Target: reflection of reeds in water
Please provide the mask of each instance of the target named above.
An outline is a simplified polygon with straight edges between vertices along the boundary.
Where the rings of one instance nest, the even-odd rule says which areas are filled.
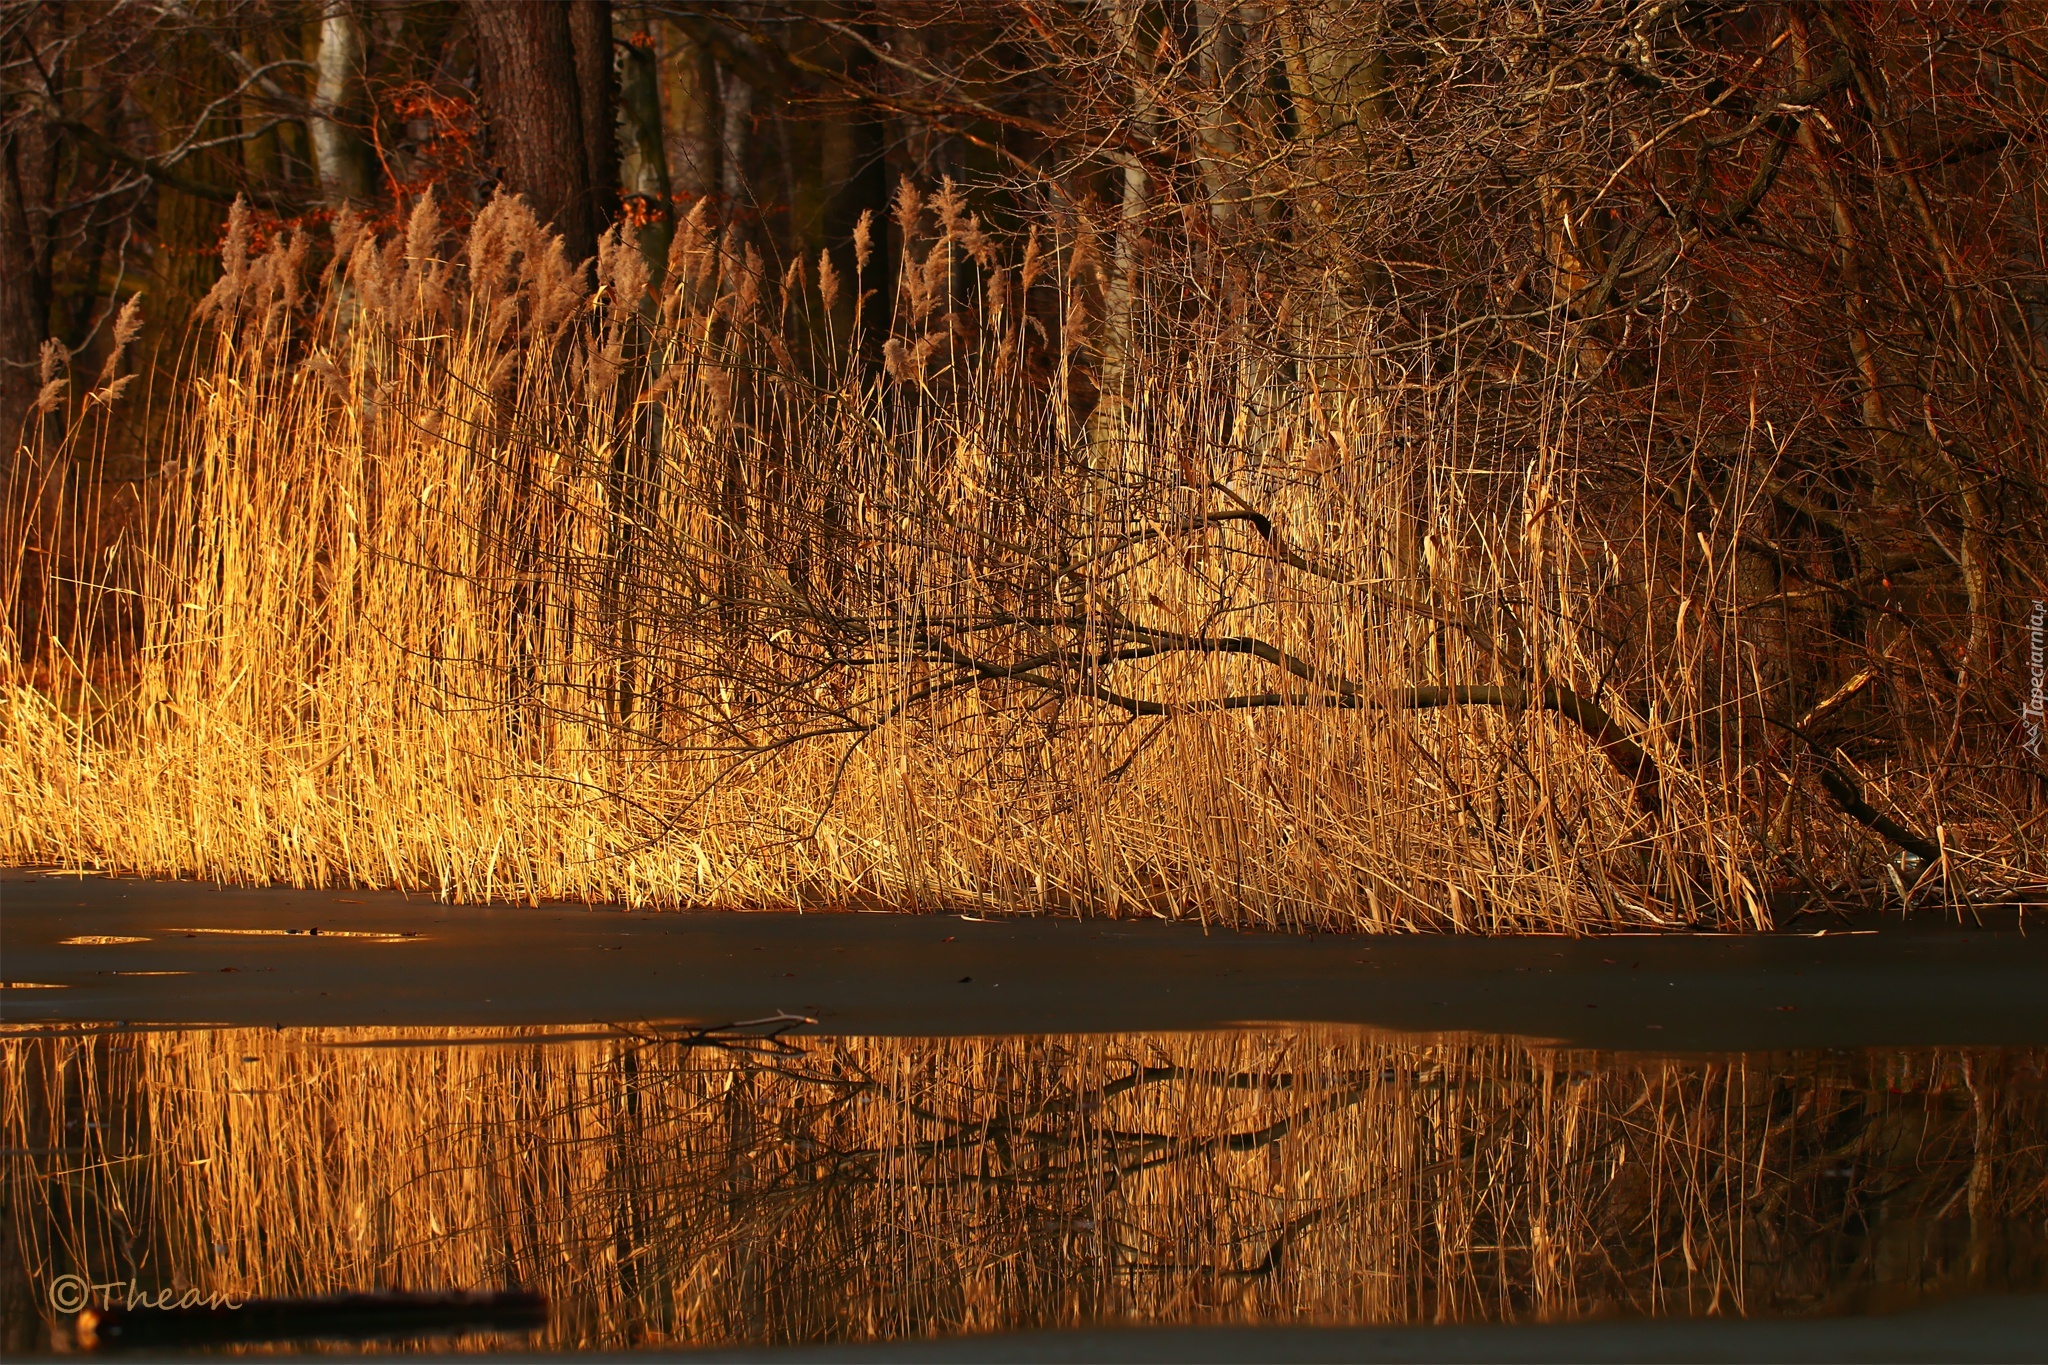
[[[872,1337],[1090,1322],[1401,1322],[1624,1313],[1816,1311],[1928,1291],[2038,1280],[2044,1177],[2040,1052],[1965,1052],[1617,1061],[1493,1040],[1385,1041],[1345,1030],[1002,1040],[683,1040],[652,1032],[570,1040],[259,1030],[8,1040],[4,1046],[9,1348],[30,1346],[51,1275],[273,1295],[377,1287],[539,1285],[552,1295],[558,1344]]]

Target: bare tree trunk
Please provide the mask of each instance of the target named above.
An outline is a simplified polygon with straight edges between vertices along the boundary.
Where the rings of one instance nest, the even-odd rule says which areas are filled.
[[[43,344],[48,338],[51,286],[50,214],[56,174],[56,140],[45,116],[23,100],[9,99],[0,108],[0,220],[0,455],[0,473],[9,468],[40,385],[38,367]],[[0,66],[9,89],[40,94],[47,101],[55,94],[44,74],[40,51],[62,26],[62,7],[50,4],[11,30],[0,53]]]
[[[538,218],[562,235],[570,258],[582,262],[595,254],[598,226],[593,210],[593,196],[569,6],[551,3],[510,3],[505,0],[471,0],[466,9],[477,48],[482,102],[491,137],[491,153],[507,189],[525,197]]]
[[[1303,153],[1297,168],[1301,189],[1295,204],[1301,243],[1337,269],[1335,278],[1354,288],[1358,284],[1355,255],[1341,237],[1338,225],[1342,198],[1370,197],[1362,179],[1369,167],[1356,140],[1359,133],[1383,118],[1386,77],[1383,4],[1376,0],[1340,7],[1300,0],[1288,0],[1274,9],[1295,128]],[[1317,300],[1322,325],[1332,325],[1342,308],[1326,289]]]
[[[661,43],[662,107],[667,158],[674,188],[692,201],[719,193],[722,183],[721,153],[723,120],[715,62],[701,45],[675,25],[663,24],[657,33]]]
[[[593,232],[600,233],[618,217],[619,208],[620,158],[617,125],[617,102],[612,33],[612,10],[610,0],[570,0],[569,24],[573,48],[589,196],[589,211]]]
[[[1213,223],[1225,229],[1236,220],[1243,189],[1235,164],[1240,148],[1232,97],[1239,67],[1236,33],[1229,0],[1221,4],[1199,3],[1194,7],[1202,86],[1201,133],[1197,152]]]
[[[720,131],[722,172],[720,190],[731,206],[755,206],[748,172],[752,134],[755,91],[738,73],[721,67],[718,72],[722,118]]]
[[[621,178],[626,195],[638,208],[638,241],[652,280],[658,285],[662,279],[673,234],[672,185],[665,146],[660,70],[657,56],[650,46],[627,44],[622,51],[620,72],[619,129],[622,149]]]
[[[0,438],[8,457],[0,469],[10,467],[17,442],[25,439],[24,424],[39,388],[38,362],[47,334],[50,293],[48,215],[54,163],[52,143],[40,121],[23,118],[0,130]]]
[[[362,94],[363,43],[360,26],[348,0],[324,0],[316,65],[316,82],[311,131],[317,175],[324,197],[333,205],[367,202],[374,193],[369,151],[358,129],[364,117]]]
[[[253,91],[242,99],[241,115],[245,140],[242,144],[243,170],[257,186],[264,189],[274,188],[282,181],[282,162],[279,136],[276,127],[260,134],[253,131],[269,120],[263,102]],[[254,32],[245,30],[240,46],[242,61],[251,69],[260,67],[267,58],[266,45]]]
[[[240,168],[240,148],[230,144],[191,154],[179,163],[183,185],[159,184],[155,192],[156,249],[153,254],[154,285],[147,299],[152,338],[144,344],[161,353],[175,354],[196,307],[220,276],[220,240]],[[138,99],[153,121],[157,155],[166,156],[187,142],[230,138],[234,130],[233,106],[213,107],[211,95],[233,87],[232,69],[198,32],[173,33],[163,40],[162,60],[176,65],[180,77],[147,87]]]
[[[1090,423],[1092,443],[1121,442],[1126,436],[1127,385],[1135,339],[1139,247],[1150,202],[1150,177],[1138,155],[1125,149],[1116,155],[1121,167],[1119,219],[1106,293],[1098,403]],[[1110,0],[1110,16],[1117,35],[1121,61],[1128,69],[1143,70],[1148,65],[1140,23],[1142,11],[1138,0]],[[1142,83],[1132,81],[1131,119],[1141,135],[1150,132],[1156,113]]]

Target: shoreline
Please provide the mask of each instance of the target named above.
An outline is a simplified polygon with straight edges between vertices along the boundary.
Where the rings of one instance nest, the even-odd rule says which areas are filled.
[[[220,888],[207,883],[42,875],[0,870],[1,1019],[9,1026],[527,1027],[658,1021],[710,1026],[780,1014],[803,1015],[815,1034],[888,1036],[1186,1031],[1266,1024],[1345,1024],[1398,1034],[1485,1033],[1585,1048],[1656,1052],[1738,1052],[1803,1047],[2048,1046],[2048,933],[1922,922],[1812,932],[1484,936],[1295,934],[1212,929],[1185,922],[874,913],[623,911],[577,907],[455,906],[393,892]],[[139,941],[66,944],[77,937]]]

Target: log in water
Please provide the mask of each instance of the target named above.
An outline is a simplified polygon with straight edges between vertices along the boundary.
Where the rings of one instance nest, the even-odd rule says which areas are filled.
[[[413,1293],[387,1292],[253,1300],[204,1306],[128,1307],[119,1305],[81,1310],[75,1324],[75,1345],[86,1351],[212,1347],[246,1343],[319,1340],[362,1341],[381,1338],[411,1338],[479,1333],[515,1333],[544,1327],[548,1308],[545,1296],[526,1291]]]

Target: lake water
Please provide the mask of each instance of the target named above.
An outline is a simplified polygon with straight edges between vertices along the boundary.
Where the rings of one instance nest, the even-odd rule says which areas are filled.
[[[1474,1036],[1399,1039],[1326,1026],[1221,1032],[981,1038],[805,1038],[800,1031],[275,1029],[43,1031],[4,1040],[7,1350],[65,1346],[67,1323],[47,1302],[56,1279],[255,1298],[378,1289],[538,1288],[552,1307],[539,1333],[438,1337],[437,1345],[575,1348],[867,1340],[1118,1324],[1396,1324],[1657,1316],[1869,1313],[1965,1294],[2042,1288],[2048,1247],[2048,1051],[1998,1048],[1761,1053],[1710,1059],[1618,1057]]]
[[[75,1347],[77,1297],[272,1299],[382,1291],[539,1291],[546,1319],[476,1330],[474,1315],[383,1344],[434,1350],[761,1347],[935,1339],[934,1349],[1005,1359],[1002,1333],[1130,1327],[1209,1329],[1153,1356],[1277,1354],[1287,1329],[1433,1326],[1432,1349],[1512,1354],[1451,1335],[1450,1324],[1673,1323],[1680,1332],[1619,1353],[1666,1353],[1722,1320],[1872,1325],[1878,1338],[1827,1338],[1842,1359],[1905,1340],[1912,1310],[1964,1303],[2028,1305],[2003,1359],[2041,1340],[2048,1272],[2048,1033],[2039,935],[1946,933],[1839,940],[1533,940],[1504,944],[1191,936],[1179,926],[991,925],[956,918],[669,916],[461,910],[363,897],[37,882],[5,880],[5,1029],[0,1031],[0,1349],[10,1356]],[[1778,1338],[1749,1355],[1825,1355]]]

